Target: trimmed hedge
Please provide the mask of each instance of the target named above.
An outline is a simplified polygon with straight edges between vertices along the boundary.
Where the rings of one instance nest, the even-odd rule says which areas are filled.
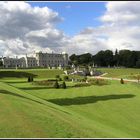
[[[104,85],[108,85],[109,83],[109,81],[108,80],[100,79],[88,79],[88,82],[93,85],[97,85],[101,86]]]

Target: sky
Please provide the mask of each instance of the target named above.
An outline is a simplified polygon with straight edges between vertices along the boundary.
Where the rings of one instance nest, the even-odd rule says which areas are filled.
[[[88,26],[93,26],[95,27],[101,25],[100,19],[99,21],[98,18],[99,17],[105,12],[105,2],[45,2],[47,3],[41,2],[30,2],[28,3],[34,7],[37,6],[42,7],[46,6],[51,9],[52,9],[60,14],[59,15],[65,20],[63,22],[57,25],[57,28],[61,29],[59,30],[64,30],[65,32],[66,33],[71,36],[76,34],[80,32],[82,29],[87,27]]]
[[[66,52],[70,55],[75,53],[76,54],[88,53],[95,54],[101,50],[105,50],[109,49],[113,51],[122,49],[139,50],[140,52],[140,1],[131,2],[133,1],[122,1],[90,2],[39,2],[9,1],[1,1],[0,4],[0,56],[10,56],[12,57],[18,55],[32,54],[35,52],[41,51],[50,53],[53,52],[57,53]]]

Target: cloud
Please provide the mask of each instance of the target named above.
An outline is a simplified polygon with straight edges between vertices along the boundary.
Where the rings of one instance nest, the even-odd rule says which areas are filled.
[[[63,21],[63,17],[58,13],[47,7],[33,7],[29,4],[25,2],[0,2],[0,55],[10,56],[17,55],[23,55],[32,53],[35,51],[44,51],[51,52],[53,51],[59,53],[63,51],[67,52],[70,54],[74,53],[79,54],[87,52],[94,54],[101,50],[110,49],[115,50],[116,48],[123,49],[140,50],[139,44],[140,44],[139,37],[140,39],[140,7],[139,2],[106,2],[106,10],[103,15],[99,18],[103,25],[96,27],[87,27],[80,32],[75,35],[71,37],[67,36],[64,31],[62,31],[56,28],[57,24]]]
[[[26,35],[26,39],[27,37],[28,41],[32,43],[43,47],[43,48],[47,47],[52,48],[60,47],[66,44],[67,40],[66,35],[61,31],[54,28],[46,28],[48,29],[34,31],[30,32],[27,34]]]
[[[108,2],[106,6],[107,10],[103,16],[101,17],[102,21],[110,23],[111,21],[111,23],[120,24],[129,24],[130,26],[130,23],[137,24],[139,24],[140,22],[139,23],[140,13],[140,9],[139,2],[128,2],[125,1],[121,2]],[[135,22],[136,21],[138,22]]]
[[[26,35],[33,32],[41,31],[47,29],[55,28],[55,25],[61,21],[62,21],[62,19],[59,15],[58,13],[47,7],[40,8],[38,7],[31,7],[28,3],[24,2],[0,2],[0,19],[1,17],[0,24],[0,40],[4,41],[5,47],[7,51],[2,51],[1,49],[1,53],[4,53],[4,55],[12,54],[18,54],[26,51],[26,52],[30,53],[29,49],[32,49],[32,44],[29,44],[28,39],[27,41]],[[28,49],[23,51],[24,47],[26,49]],[[22,45],[19,45],[19,41],[20,43]],[[27,44],[29,45],[27,48]],[[23,46],[25,45],[26,47]]]
[[[1,28],[0,29],[0,37],[5,38],[16,38],[18,37],[23,38],[25,34],[29,32],[29,31],[42,29],[47,28],[52,25],[57,23],[57,22],[61,21],[61,18],[57,15],[59,14],[46,7],[42,8],[36,7],[34,8],[32,7],[28,4],[24,2],[0,2],[0,16],[1,18],[0,23],[0,27],[3,27]]]
[[[122,49],[139,50],[140,50],[140,45],[139,47],[140,42],[139,37],[140,39],[140,6],[139,2],[107,2],[106,5],[106,10],[104,14],[99,18],[102,23],[103,24],[95,28],[93,27],[88,27],[84,29],[78,34],[74,37],[73,36],[73,41],[76,41],[75,45],[77,49],[77,52],[84,52],[84,50],[90,52],[94,54],[101,50],[108,49],[115,51],[116,48],[120,50]]]
[[[103,27],[99,27],[101,31],[102,30],[103,30],[105,35],[108,37],[107,42],[108,47],[112,49],[118,48],[121,49],[127,49],[136,50],[140,50],[139,44],[140,44],[139,38],[140,36],[140,7],[139,2],[108,2],[106,6],[107,9],[104,15],[100,18],[104,25]]]

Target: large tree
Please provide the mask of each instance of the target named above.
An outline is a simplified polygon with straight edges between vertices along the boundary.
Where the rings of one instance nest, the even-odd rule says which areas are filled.
[[[112,66],[113,64],[113,52],[110,50],[102,51],[104,50],[100,51],[93,57],[95,64],[97,64],[99,66],[110,66],[108,65]]]
[[[70,58],[71,62],[75,64],[76,65],[93,65],[93,63],[94,61],[94,64],[102,67],[112,66],[116,65],[115,66],[134,67],[138,67],[139,69],[140,65],[139,67],[140,55],[140,51],[121,50],[118,52],[117,48],[114,55],[113,56],[113,52],[111,50],[107,50],[103,51],[104,50],[99,51],[97,54],[93,55],[89,53],[87,53],[79,55],[74,54],[70,56]]]
[[[69,57],[72,63],[74,63],[76,65],[86,65],[91,63],[92,59],[92,55],[90,53],[86,53],[86,54],[77,55],[73,54]]]

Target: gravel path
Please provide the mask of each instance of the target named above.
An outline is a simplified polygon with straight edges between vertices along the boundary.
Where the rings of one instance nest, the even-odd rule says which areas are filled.
[[[90,78],[93,78],[98,79],[96,78],[101,79],[112,80],[116,80],[120,81],[120,78],[107,77],[96,76],[94,76]],[[138,82],[138,80],[125,79],[123,79],[124,81],[129,82]],[[102,74],[102,76],[103,76],[103,75]]]

